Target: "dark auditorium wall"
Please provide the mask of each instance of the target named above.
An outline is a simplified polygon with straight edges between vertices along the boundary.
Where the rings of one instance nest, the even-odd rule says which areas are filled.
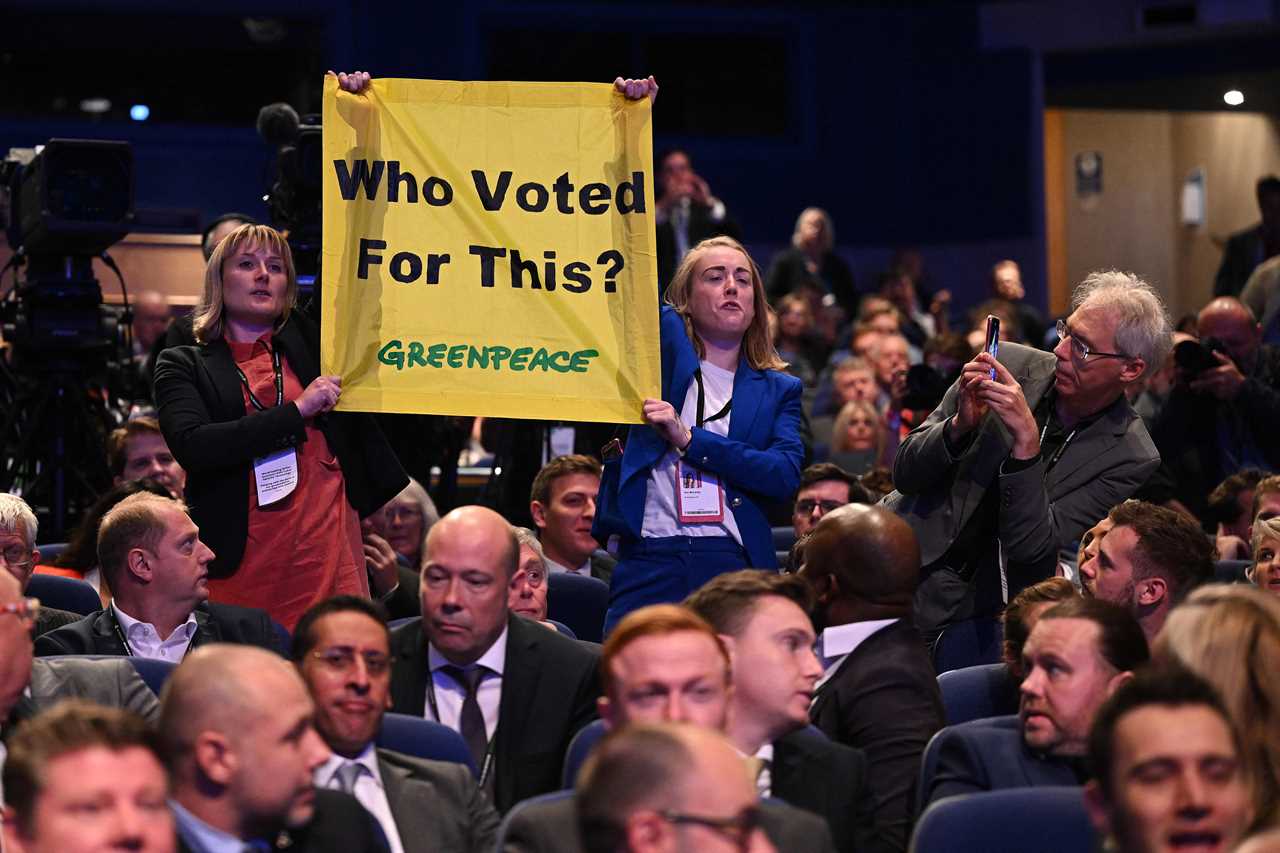
[[[653,2],[640,9],[587,2],[549,4],[502,2],[361,5],[360,10],[334,0],[307,3],[266,0],[252,5],[253,16],[303,14],[323,18],[326,49],[318,67],[367,68],[377,75],[475,79],[609,79],[616,74],[654,73],[663,86],[655,118],[655,148],[682,146],[744,227],[746,240],[762,261],[788,241],[797,212],[813,203],[829,209],[842,250],[866,287],[897,245],[921,247],[935,283],[952,289],[961,305],[985,295],[987,267],[1002,256],[1020,261],[1031,299],[1043,306],[1045,277],[1041,83],[1039,58],[1027,50],[979,50],[975,9],[961,4],[931,4],[929,9],[842,8],[837,4],[720,4],[707,8]],[[244,127],[55,124],[0,117],[0,146],[29,145],[55,134],[131,139],[136,147],[139,204],[159,208],[197,208],[204,218],[235,207],[259,214],[269,153],[252,132],[252,113],[265,98],[230,75],[224,85],[241,85],[250,109]],[[174,0],[150,0],[149,14],[182,16],[192,7]],[[75,4],[45,1],[40,8],[77,9]],[[137,2],[110,4],[136,12]]]

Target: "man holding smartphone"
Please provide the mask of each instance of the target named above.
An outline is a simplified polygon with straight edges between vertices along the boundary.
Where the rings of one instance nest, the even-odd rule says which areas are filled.
[[[896,490],[885,498],[885,505],[902,515],[914,528],[922,549],[923,577],[916,596],[916,623],[929,640],[947,625],[968,618],[993,618],[1016,592],[1055,573],[1058,552],[1143,484],[1160,461],[1144,425],[1126,400],[1125,389],[1164,361],[1171,345],[1170,323],[1162,301],[1151,285],[1130,274],[1107,271],[1090,274],[1074,292],[1071,315],[1059,324],[1060,341],[1052,354],[1011,343],[1001,344],[998,359],[985,350],[967,364],[936,410],[904,440],[893,466]]]

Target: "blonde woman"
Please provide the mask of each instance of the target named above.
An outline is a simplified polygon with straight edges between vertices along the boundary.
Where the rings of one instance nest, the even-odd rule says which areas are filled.
[[[1280,517],[1255,521],[1253,526],[1252,549],[1253,563],[1246,571],[1247,579],[1261,590],[1270,594],[1280,596]]]

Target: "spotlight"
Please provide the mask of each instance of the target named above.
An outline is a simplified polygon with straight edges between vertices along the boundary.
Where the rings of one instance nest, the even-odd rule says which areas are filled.
[[[145,121],[149,118],[150,112],[149,107],[144,104],[136,104],[131,106],[130,111],[130,116],[133,120],[141,122]]]
[[[1226,92],[1223,96],[1224,102],[1230,106],[1240,106],[1244,101],[1244,97],[1241,91],[1233,89]]]

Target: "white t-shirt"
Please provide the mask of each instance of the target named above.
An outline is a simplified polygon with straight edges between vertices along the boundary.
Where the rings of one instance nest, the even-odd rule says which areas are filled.
[[[684,524],[680,522],[676,504],[676,463],[692,464],[691,460],[682,458],[674,448],[669,448],[654,466],[650,474],[645,504],[642,532],[644,539],[677,536],[731,536],[741,545],[742,538],[730,506],[725,501],[723,522]],[[700,364],[704,391],[704,418],[710,418],[722,410],[732,397],[734,372],[723,369],[703,360]],[[697,422],[698,382],[691,380],[680,413],[683,422],[692,428]],[[732,411],[723,417],[703,424],[703,430],[722,436],[728,436]]]

